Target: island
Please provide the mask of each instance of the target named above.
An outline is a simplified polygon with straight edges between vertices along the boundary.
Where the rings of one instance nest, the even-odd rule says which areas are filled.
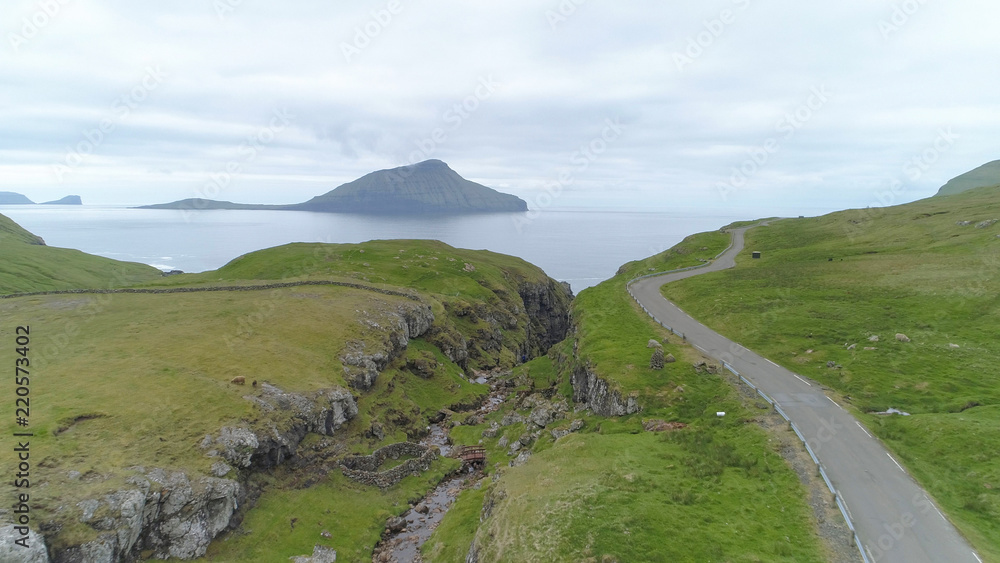
[[[382,215],[499,213],[527,211],[527,203],[520,198],[465,179],[440,160],[428,160],[416,164],[373,172],[303,203],[286,205],[245,204],[196,198],[187,199],[165,204],[141,206],[140,209],[225,210],[284,210]]]

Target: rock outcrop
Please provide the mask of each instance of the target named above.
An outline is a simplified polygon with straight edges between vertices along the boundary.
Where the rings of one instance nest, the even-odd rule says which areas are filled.
[[[523,283],[519,286],[518,291],[529,319],[526,354],[530,357],[544,355],[550,347],[566,338],[570,325],[570,306],[573,296],[568,287],[549,278],[545,283]]]
[[[24,534],[13,525],[8,525],[0,528],[0,561],[15,563],[49,563],[49,559],[43,538],[33,530],[29,530]],[[23,544],[14,543],[23,539]]]
[[[607,381],[599,377],[593,370],[589,363],[576,365],[571,377],[574,402],[585,405],[594,413],[601,416],[622,416],[636,413],[641,410],[636,397],[632,396],[623,397],[620,391],[611,389]]]
[[[185,473],[135,467],[136,474],[128,479],[131,488],[121,489],[97,499],[89,499],[78,503],[80,521],[100,532],[96,539],[55,553],[54,563],[109,563],[137,560],[143,551],[155,558],[190,559],[204,555],[210,541],[228,526],[245,494],[243,487],[237,481],[203,476],[192,480]]]
[[[362,341],[353,341],[348,343],[346,353],[340,358],[343,365],[346,379],[351,385],[360,390],[367,390],[371,388],[380,372],[393,360],[403,355],[408,345],[409,339],[422,336],[430,330],[434,322],[435,318],[430,306],[424,303],[415,303],[400,306],[380,322],[368,319],[365,324],[370,328],[384,332],[382,343],[370,345]]]

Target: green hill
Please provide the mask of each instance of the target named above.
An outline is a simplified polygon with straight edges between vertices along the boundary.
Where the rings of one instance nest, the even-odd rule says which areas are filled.
[[[160,278],[163,274],[155,268],[141,264],[119,261],[87,254],[76,250],[48,247],[41,238],[27,231],[5,216],[0,215],[0,294],[86,288],[102,288],[119,287]]]
[[[791,369],[835,389],[869,427],[894,450],[916,478],[936,498],[971,542],[993,560],[1000,560],[1000,469],[994,454],[1000,446],[1000,341],[995,337],[1000,300],[1000,188],[980,188],[949,196],[935,197],[895,207],[844,211],[817,218],[779,220],[747,232],[747,249],[735,269],[665,285],[663,294],[722,334]],[[913,416],[878,415],[891,407]],[[761,251],[761,259],[750,259],[749,251]]]
[[[986,164],[951,180],[940,189],[937,195],[940,196],[953,195],[977,188],[997,186],[1000,186],[1000,159]]]

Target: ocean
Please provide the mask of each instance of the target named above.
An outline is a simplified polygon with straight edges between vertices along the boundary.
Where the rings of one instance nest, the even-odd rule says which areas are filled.
[[[376,239],[437,239],[455,247],[487,250],[518,256],[540,267],[553,278],[570,283],[575,293],[613,276],[620,265],[664,251],[692,233],[717,229],[734,221],[752,218],[713,214],[565,209],[548,209],[530,212],[446,217],[385,217],[286,211],[205,211],[149,210],[102,206],[0,206],[0,212],[46,241],[47,245],[74,249],[119,260],[145,263],[164,270],[198,272],[219,268],[231,260],[252,251],[293,242],[355,243]]]

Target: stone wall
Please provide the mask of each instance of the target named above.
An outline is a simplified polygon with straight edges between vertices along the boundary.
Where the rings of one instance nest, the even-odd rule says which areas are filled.
[[[384,489],[394,485],[407,476],[412,475],[417,475],[424,471],[428,470],[432,461],[438,458],[438,449],[409,442],[402,442],[389,445],[379,449],[367,456],[353,456],[343,459],[340,464],[341,471],[345,476],[366,485],[378,487]],[[385,471],[377,471],[387,459],[396,459],[405,455],[420,456]]]
[[[250,285],[207,287],[185,287],[154,289],[84,289],[21,293],[0,295],[0,299],[49,295],[92,294],[160,294],[183,293],[229,291],[256,291],[314,285],[340,286],[407,298],[415,301],[422,302],[421,298],[415,294],[356,283],[336,281],[315,280],[311,281],[286,282],[258,285]]]

